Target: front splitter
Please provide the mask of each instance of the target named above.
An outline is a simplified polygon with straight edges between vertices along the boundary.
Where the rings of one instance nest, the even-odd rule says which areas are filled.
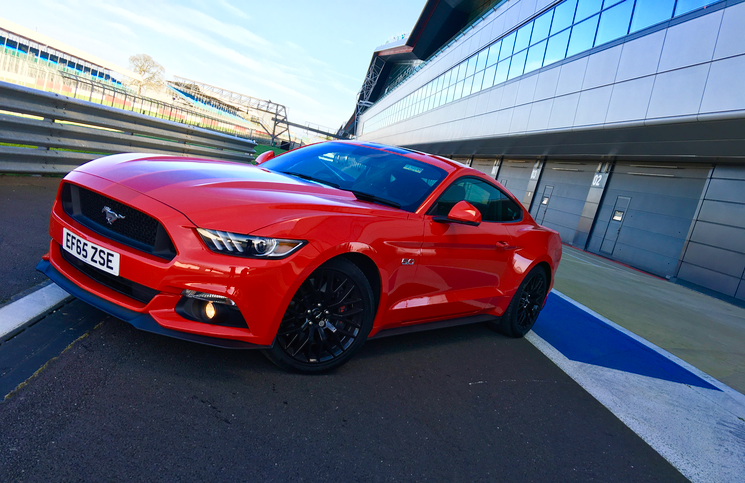
[[[153,317],[148,314],[139,313],[122,307],[80,288],[61,273],[47,260],[42,260],[37,264],[36,269],[44,274],[59,286],[70,294],[108,314],[125,321],[140,330],[179,339],[211,346],[230,349],[266,349],[272,347],[253,344],[242,341],[212,337],[177,331],[163,327],[155,321]]]

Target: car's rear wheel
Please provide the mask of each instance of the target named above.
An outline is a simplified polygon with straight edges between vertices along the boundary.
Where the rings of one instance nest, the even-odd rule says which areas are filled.
[[[360,269],[349,260],[339,258],[330,261],[315,270],[301,285],[290,302],[281,322],[273,347],[265,351],[265,355],[280,368],[305,373],[319,373],[339,367],[350,359],[363,345],[372,327],[374,316],[374,296],[370,284]]]
[[[497,321],[488,323],[492,328],[510,337],[518,338],[522,337],[530,331],[537,319],[547,295],[548,284],[545,270],[541,267],[535,267],[529,272],[520,285],[503,316]]]

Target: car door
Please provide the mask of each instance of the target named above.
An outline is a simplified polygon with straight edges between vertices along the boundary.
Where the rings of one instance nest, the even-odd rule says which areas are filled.
[[[434,320],[487,312],[494,308],[495,300],[502,295],[502,276],[511,262],[514,250],[513,239],[509,226],[522,219],[522,209],[495,185],[479,177],[468,176],[455,179],[442,194],[425,216],[423,242],[416,278],[422,294],[415,315],[418,320]],[[435,221],[435,217],[446,217],[453,205],[462,200],[469,202],[481,212],[482,222],[477,226],[451,222]]]

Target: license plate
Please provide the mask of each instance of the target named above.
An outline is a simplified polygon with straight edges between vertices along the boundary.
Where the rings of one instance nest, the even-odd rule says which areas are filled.
[[[72,255],[90,265],[118,277],[119,273],[120,254],[104,248],[93,243],[87,241],[71,232],[63,227],[63,249]]]

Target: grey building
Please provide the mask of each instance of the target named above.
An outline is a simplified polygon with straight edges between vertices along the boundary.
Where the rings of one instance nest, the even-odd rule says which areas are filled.
[[[354,113],[345,129],[360,139],[401,146],[453,157],[493,176],[520,199],[539,223],[558,231],[565,243],[729,299],[745,301],[745,3],[741,0],[518,0],[491,2],[475,0],[429,0],[408,38],[375,49]]]

